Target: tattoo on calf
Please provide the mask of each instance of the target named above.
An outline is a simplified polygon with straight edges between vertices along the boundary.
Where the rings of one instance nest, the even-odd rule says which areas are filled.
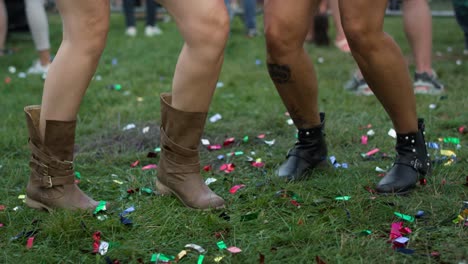
[[[291,71],[289,65],[288,65],[268,64],[268,71],[274,83],[283,84],[287,83],[291,81]]]

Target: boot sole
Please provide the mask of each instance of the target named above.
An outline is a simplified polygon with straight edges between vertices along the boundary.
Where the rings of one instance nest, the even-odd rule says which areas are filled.
[[[198,210],[207,211],[214,210],[225,209],[225,206],[213,207],[205,209],[197,208],[192,207],[188,205],[173,191],[168,187],[163,184],[158,180],[156,180],[156,187],[161,195],[173,196],[171,195],[173,195],[177,197],[179,201],[180,201],[187,207],[191,209]]]
[[[27,206],[34,209],[41,210],[49,212],[49,213],[53,211],[51,208],[45,205],[44,204],[37,201],[33,200],[26,196],[25,202]]]

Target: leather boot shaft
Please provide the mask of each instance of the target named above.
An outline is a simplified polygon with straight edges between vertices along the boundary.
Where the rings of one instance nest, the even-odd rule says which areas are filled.
[[[76,186],[73,161],[76,121],[56,121],[46,120],[44,139],[41,138],[39,128],[40,117],[41,111],[40,106],[26,106],[24,110],[29,133],[29,145],[31,152],[31,158],[29,162],[31,173],[26,191],[27,196],[26,203],[30,207],[38,209],[44,209],[50,211],[55,208],[76,209],[90,209],[95,207],[97,203],[86,195]]]
[[[320,113],[321,124],[316,127],[308,129],[298,129],[298,140],[292,149],[288,153],[285,162],[281,165],[277,171],[277,176],[287,181],[302,180],[306,176],[307,172],[321,166],[325,166],[328,153],[325,137],[324,129],[325,127],[325,113]]]
[[[161,138],[161,152],[156,185],[160,193],[166,195],[174,194],[182,203],[188,207],[195,209],[205,209],[222,208],[224,205],[224,200],[213,192],[205,183],[200,173],[200,168],[198,147],[203,131],[206,120],[207,113],[191,112],[187,112],[176,109],[171,105],[171,94],[161,94],[161,126],[160,130]]]
[[[424,119],[418,119],[418,131],[416,132],[403,134],[397,133],[396,146],[395,148],[397,155],[393,166],[376,187],[377,192],[381,194],[393,194],[400,195],[408,193],[415,187],[418,180],[431,173],[431,162],[427,150],[424,136],[425,130]]]

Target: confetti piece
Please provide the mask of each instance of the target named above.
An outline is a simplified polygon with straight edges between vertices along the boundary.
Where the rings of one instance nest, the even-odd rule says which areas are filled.
[[[147,127],[145,127],[142,129],[142,133],[145,134],[149,132],[150,128],[148,125]]]
[[[210,145],[210,141],[207,139],[201,139],[202,146],[203,145],[207,146]]]
[[[233,163],[229,163],[227,164],[223,164],[221,165],[219,170],[222,171],[224,171],[226,173],[230,173],[235,170],[235,165]]]
[[[221,149],[221,145],[210,145],[206,147],[209,149],[207,150],[217,150]]]
[[[364,230],[359,233],[366,235],[371,235],[372,233],[372,231],[370,230]]]
[[[249,137],[248,136],[244,136],[243,138],[243,142],[246,143],[249,141]]]
[[[217,264],[218,263],[223,259],[223,256],[217,256],[219,257],[215,257],[214,260]]]
[[[397,136],[396,131],[392,128],[388,131],[388,135],[393,138],[396,138]]]
[[[375,135],[375,131],[371,129],[372,130],[367,131],[367,135],[370,136],[374,136]]]
[[[143,187],[142,189],[141,187],[141,191],[147,194],[153,194],[154,193],[152,189]]]
[[[81,173],[77,171],[75,171],[75,176],[77,179],[81,179]]]
[[[210,184],[215,182],[218,180],[214,178],[207,178],[205,181],[206,186],[207,185],[211,185]]]
[[[143,167],[142,166],[142,170],[144,170],[157,169],[157,165],[155,164],[150,164],[148,165],[147,165]]]
[[[443,141],[445,143],[460,144],[460,140],[459,138],[447,137],[448,138],[444,138]]]
[[[265,140],[264,142],[268,145],[271,146],[275,144],[275,139],[269,141]]]
[[[256,138],[260,139],[264,139],[266,135],[264,134],[260,134],[256,136],[258,137]]]
[[[123,131],[130,130],[136,128],[136,125],[134,124],[130,124],[126,125],[123,129]]]
[[[219,249],[227,249],[227,247],[224,241],[220,241],[216,243],[218,244],[217,245]]]
[[[428,142],[427,144],[428,148],[435,149],[439,149],[439,145],[435,142]]]
[[[403,214],[398,212],[394,212],[394,215],[406,221],[410,222],[414,222],[414,217],[412,216]]]
[[[224,83],[222,82],[218,82],[217,81],[216,88],[220,88],[224,87]]]
[[[33,235],[31,238],[30,236],[27,240],[26,248],[29,249],[31,249],[33,246],[34,238],[35,238]]]
[[[236,247],[232,246],[226,249],[228,250],[228,251],[234,254],[240,253],[242,250]]]
[[[161,152],[161,148],[159,147],[158,147],[153,150],[156,152]]]
[[[453,151],[449,150],[441,150],[440,153],[442,155],[450,157],[456,157],[456,155]]]
[[[415,217],[418,218],[420,218],[424,216],[425,212],[421,210],[420,210],[416,213]]]
[[[112,181],[117,184],[121,185],[124,183],[122,181],[114,180]]]
[[[255,167],[259,168],[264,167],[265,163],[260,160],[262,159],[257,159],[257,160],[251,163],[253,167]]]
[[[468,133],[468,130],[466,126],[461,126],[458,128],[458,132],[461,134],[465,134]]]
[[[384,172],[384,173],[387,171],[379,167],[377,167],[376,166],[375,171],[380,172]]]
[[[212,166],[210,165],[205,165],[203,168],[203,170],[207,172],[212,170]]]
[[[214,123],[222,119],[222,116],[218,113],[209,118],[209,121],[212,123]]]
[[[235,194],[236,192],[242,188],[246,187],[245,186],[244,184],[239,184],[241,185],[236,185],[232,187],[229,191],[231,194]]]
[[[409,240],[409,238],[401,236],[401,237],[396,238],[393,242],[396,243],[402,244],[406,244]]]
[[[362,135],[361,138],[361,144],[366,145],[368,144],[368,136],[364,135]]]
[[[199,255],[197,262],[197,264],[202,264],[204,259],[204,255]]]
[[[135,167],[139,165],[140,161],[138,160],[134,161],[133,163],[131,163],[130,167],[134,168]]]
[[[233,137],[227,139],[223,142],[223,146],[228,146],[234,143],[235,142],[235,138]]]
[[[94,232],[92,236],[93,240],[93,253],[97,253],[99,252],[99,248],[101,239],[101,232],[99,231],[95,231],[97,232]]]
[[[103,201],[101,200],[98,205],[95,209],[93,214],[96,214],[102,211],[106,211],[106,206],[107,202],[105,201]]]
[[[184,257],[187,255],[187,251],[185,250],[183,250],[177,254],[176,257],[176,262],[178,262]]]
[[[346,201],[350,200],[351,196],[338,196],[340,197],[336,197],[335,200]]]
[[[16,72],[16,67],[12,66],[9,66],[8,68],[8,72],[12,74],[15,74]]]
[[[184,248],[192,249],[197,251],[201,254],[203,254],[207,251],[205,249],[200,246],[196,244],[188,244],[184,246],[186,247]]]
[[[0,211],[2,211],[6,209],[6,206],[4,205],[0,205]]]
[[[290,200],[290,203],[297,207],[298,208],[302,207],[301,206],[300,203],[299,203],[295,200]]]
[[[379,152],[381,150],[377,148],[376,148],[374,149],[373,149],[369,151],[365,154],[367,157],[371,156]]]
[[[22,200],[26,199],[26,195],[20,195],[19,194],[18,199]]]
[[[109,247],[109,243],[105,241],[101,241],[100,245],[99,246],[98,251],[100,255],[105,255],[108,251]]]

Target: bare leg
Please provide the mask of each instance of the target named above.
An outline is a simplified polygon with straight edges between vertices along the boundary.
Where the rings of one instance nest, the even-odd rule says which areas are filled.
[[[173,107],[181,110],[195,112],[207,112],[209,107],[214,90],[220,73],[224,55],[224,49],[229,32],[229,19],[224,2],[221,0],[199,0],[195,2],[188,2],[184,0],[161,0],[161,4],[173,15],[185,42],[179,57],[176,67],[174,75],[172,91],[173,96],[172,101]],[[221,10],[222,14],[215,14]]]
[[[412,84],[403,56],[399,48],[392,38],[383,32],[383,22],[387,1],[358,0],[350,1],[344,0],[340,0],[340,11],[345,34],[351,47],[352,53],[360,68],[366,80],[381,103],[389,115],[397,132],[401,133],[418,132],[417,122],[415,97],[413,93]]]
[[[350,49],[345,36],[342,26],[338,0],[329,0],[329,4],[333,18],[336,33],[335,40],[335,46],[344,52],[350,52]]]
[[[415,61],[417,72],[423,72],[432,73],[432,64],[431,60],[432,52],[432,19],[427,0],[403,0],[403,13],[405,33],[411,46]]]
[[[8,26],[8,18],[6,9],[5,5],[4,0],[0,0],[0,56],[4,55],[4,53],[6,38]]]
[[[43,0],[26,0],[25,3],[26,9],[26,13],[28,22],[36,49],[38,51],[39,59],[41,66],[48,66],[50,63],[50,49],[49,32],[49,28],[47,16]]]
[[[57,4],[62,17],[64,30],[62,43],[53,62],[50,67],[47,78],[45,82],[42,104],[40,124],[41,136],[44,136],[45,120],[55,120],[66,121],[75,120],[82,99],[98,64],[99,59],[104,48],[108,29],[109,9],[109,0],[91,0],[79,1],[58,0]]]
[[[266,0],[264,8],[265,30],[267,50],[267,60],[269,73],[281,97],[297,128],[305,129],[314,127],[320,124],[317,99],[318,93],[317,81],[313,65],[307,53],[302,46],[310,26],[310,22],[319,1],[301,0],[296,0],[294,5],[282,0]]]

